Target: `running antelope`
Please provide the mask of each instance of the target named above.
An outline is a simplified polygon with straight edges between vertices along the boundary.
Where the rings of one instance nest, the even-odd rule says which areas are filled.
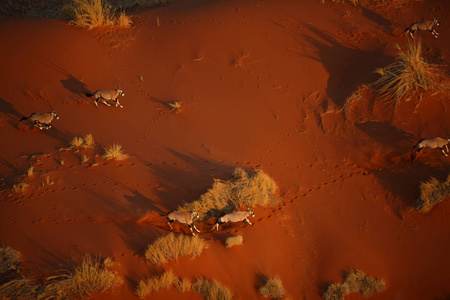
[[[443,148],[444,146],[446,147],[446,151],[449,152],[448,144],[450,143],[450,139],[443,138],[439,137],[434,137],[436,138],[423,139],[418,142],[413,148],[413,149],[417,148],[416,154],[417,154],[424,148],[430,148],[432,149],[439,148],[445,156],[448,156],[445,152]]]
[[[435,38],[438,38],[439,33],[437,33],[433,27],[436,26],[440,26],[439,22],[437,18],[432,18],[434,19],[422,22],[414,23],[409,27],[404,30],[405,34],[409,33],[414,40],[414,33],[418,30],[426,30],[430,31]]]
[[[170,212],[165,216],[170,220],[167,222],[171,229],[173,229],[171,225],[172,221],[176,221],[183,224],[187,224],[193,235],[195,236],[195,232],[194,234],[192,227],[193,228],[199,233],[201,232],[196,228],[194,223],[195,219],[199,218],[198,214],[195,210],[191,212],[186,212],[172,211]]]
[[[226,214],[218,219],[213,228],[216,227],[217,230],[219,230],[219,224],[221,224],[229,222],[246,222],[250,225],[254,225],[246,218],[250,217],[248,216],[255,217],[253,210],[250,208],[246,211],[238,211],[231,213]]]
[[[18,122],[22,122],[23,120],[30,119],[35,122],[33,124],[41,130],[44,128],[47,129],[51,128],[50,122],[54,119],[59,119],[59,117],[53,109],[51,107],[51,111],[46,113],[42,113],[38,112],[33,113],[28,117],[24,117]]]
[[[111,100],[115,102],[116,103],[115,107],[120,106],[118,107],[123,108],[119,101],[118,96],[125,96],[124,92],[123,91],[119,86],[117,89],[113,90],[97,90],[94,94],[86,93],[84,94],[88,97],[92,97],[93,95],[95,99],[95,103],[96,107],[100,107],[98,105],[98,101],[101,100],[105,105],[110,106],[110,104],[105,100]]]

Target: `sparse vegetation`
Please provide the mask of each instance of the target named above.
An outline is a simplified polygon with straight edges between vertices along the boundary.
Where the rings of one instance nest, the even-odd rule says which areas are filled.
[[[146,259],[155,264],[162,264],[170,260],[177,260],[181,256],[188,256],[192,258],[199,256],[202,252],[207,246],[206,241],[200,237],[196,236],[186,236],[181,234],[176,236],[172,233],[158,238],[153,244],[149,245],[145,253]]]
[[[21,253],[9,247],[3,247],[1,248],[0,249],[0,274],[3,274],[8,272],[12,270],[17,270],[21,262],[21,257],[20,259]]]
[[[74,137],[71,142],[70,144],[70,148],[77,149],[81,147],[84,143],[84,139],[81,137]]]
[[[429,212],[433,207],[444,200],[450,196],[450,174],[445,181],[441,183],[437,179],[432,177],[431,179],[425,182],[420,182],[420,196],[415,205],[415,209],[423,213]]]
[[[362,271],[358,270],[354,270],[348,274],[346,279],[344,283],[348,286],[350,292],[355,292],[360,294],[367,298],[370,297],[373,292],[381,292],[385,290],[385,282],[382,280],[374,279],[365,275]]]
[[[89,161],[90,158],[86,155],[83,155],[81,158],[81,163],[82,165]]]
[[[224,214],[240,209],[242,206],[253,207],[257,205],[262,206],[268,206],[277,204],[279,200],[273,196],[277,188],[276,183],[266,174],[259,170],[252,174],[249,174],[240,168],[235,168],[233,175],[233,179],[226,181],[215,179],[212,187],[196,201],[186,204],[178,209],[181,211],[191,211],[195,209],[199,214],[201,219],[208,219],[212,217],[218,217]]]
[[[204,299],[211,300],[232,300],[233,296],[230,290],[226,287],[216,280],[198,279],[193,286],[194,291],[201,295]]]
[[[13,192],[17,193],[21,193],[25,192],[25,191],[29,186],[29,184],[25,182],[20,182],[20,183],[13,185],[12,190]]]
[[[105,153],[103,156],[104,158],[109,160],[113,159],[118,160],[123,160],[127,158],[129,156],[122,151],[122,146],[116,143],[111,146],[107,148],[104,148],[105,152]]]
[[[243,237],[240,235],[236,236],[228,237],[225,242],[226,247],[229,248],[230,248],[237,245],[242,245],[243,243]]]
[[[178,291],[184,293],[182,292],[186,292],[191,291],[192,288],[192,284],[189,279],[183,278],[181,279],[179,279],[176,283],[175,281],[175,286]]]
[[[176,111],[174,110],[179,111],[180,111],[182,106],[181,103],[182,102],[174,101],[176,102],[171,102],[167,104],[171,109],[171,112]]]
[[[94,138],[92,134],[87,134],[83,139],[84,141],[84,145],[82,146],[90,148],[94,146]]]
[[[168,289],[173,285],[178,282],[178,277],[174,274],[172,270],[169,270],[161,275],[150,278],[145,281],[143,280],[139,282],[136,292],[137,296],[142,299],[144,298],[153,292],[157,292],[161,290]]]
[[[27,176],[30,177],[34,175],[34,168],[32,165],[27,171]]]
[[[323,295],[322,298],[326,300],[343,300],[345,295],[349,293],[349,288],[347,284],[337,283],[334,283],[330,284],[326,291]]]
[[[264,297],[269,297],[272,299],[282,299],[282,298],[285,293],[284,287],[283,286],[282,281],[279,277],[275,277],[273,278],[269,278],[264,286],[260,287],[259,289],[259,293]]]
[[[387,100],[391,101],[396,105],[404,98],[406,102],[410,100],[410,95],[419,91],[425,91],[433,89],[439,89],[438,85],[441,78],[440,74],[442,73],[436,65],[426,62],[422,56],[422,47],[420,42],[411,42],[407,44],[407,50],[403,51],[399,45],[396,46],[399,52],[396,61],[386,67],[375,70],[381,77],[369,85],[381,94]]]
[[[130,17],[126,15],[124,11],[121,11],[118,16],[116,22],[117,26],[127,28],[131,26],[132,22]]]

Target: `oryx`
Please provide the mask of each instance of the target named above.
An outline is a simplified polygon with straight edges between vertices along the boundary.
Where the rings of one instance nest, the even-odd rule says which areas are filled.
[[[105,105],[110,106],[110,104],[105,100],[111,100],[115,102],[116,103],[115,107],[120,106],[118,107],[123,108],[119,101],[118,96],[125,96],[125,95],[122,89],[121,89],[119,85],[118,88],[114,90],[97,90],[94,94],[86,93],[84,94],[88,97],[92,97],[93,95],[95,99],[95,103],[96,107],[100,107],[98,105],[98,101],[101,100]]]
[[[168,224],[171,229],[173,229],[171,225],[172,221],[176,221],[183,224],[187,224],[193,235],[195,236],[195,234],[193,231],[192,227],[199,233],[201,232],[196,228],[194,223],[195,219],[199,218],[199,217],[198,213],[194,210],[190,212],[188,212],[172,211],[168,213],[167,213],[166,217],[169,219]]]
[[[229,222],[246,222],[250,225],[253,225],[248,219],[249,216],[253,217],[255,216],[253,211],[250,207],[247,211],[238,211],[231,213],[226,214],[223,216],[218,218],[217,222],[215,223],[213,229],[215,226],[218,231],[219,229],[219,224],[221,224]]]
[[[50,122],[54,119],[59,119],[59,117],[52,107],[50,105],[51,111],[46,113],[36,112],[32,113],[29,117],[24,117],[18,122],[22,122],[23,120],[30,119],[35,122],[33,124],[41,130],[44,128],[47,129],[51,128]]]
[[[416,154],[417,154],[424,148],[430,148],[432,149],[439,148],[445,156],[448,156],[445,152],[443,148],[444,146],[446,147],[446,151],[449,152],[448,144],[450,143],[450,139],[438,137],[434,137],[436,138],[421,139],[413,148],[413,149],[417,148]]]
[[[409,33],[414,40],[414,33],[418,30],[426,30],[430,31],[435,38],[438,38],[439,33],[437,33],[433,27],[435,26],[439,26],[440,25],[438,19],[434,17],[432,20],[430,20],[422,22],[418,22],[414,23],[410,26],[404,30],[404,34],[405,34]]]

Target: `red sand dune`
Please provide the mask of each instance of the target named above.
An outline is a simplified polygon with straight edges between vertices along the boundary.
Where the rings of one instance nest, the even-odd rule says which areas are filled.
[[[371,299],[450,299],[450,240],[449,201],[440,204],[427,215],[408,210],[417,197],[419,183],[433,176],[443,180],[449,172],[448,158],[435,150],[424,150],[414,163],[409,159],[410,149],[422,137],[447,136],[450,125],[448,93],[426,94],[418,105],[413,101],[400,104],[394,114],[390,107],[375,105],[373,115],[358,106],[349,120],[340,110],[346,98],[361,85],[377,79],[374,69],[394,62],[395,44],[406,45],[407,37],[398,34],[411,23],[428,17],[430,7],[441,21],[440,38],[435,40],[428,32],[416,33],[421,37],[426,57],[448,65],[450,43],[447,27],[449,4],[445,1],[426,1],[397,7],[390,5],[362,8],[313,0],[297,1],[228,1],[184,0],[131,15],[135,24],[129,29],[101,29],[88,31],[70,26],[59,20],[10,18],[0,18],[1,69],[0,120],[0,173],[6,189],[12,186],[31,164],[30,154],[42,154],[34,159],[35,175],[27,180],[31,186],[22,194],[2,193],[0,224],[0,245],[14,248],[23,254],[24,269],[31,274],[50,274],[54,271],[67,268],[86,254],[114,257],[121,265],[117,268],[127,281],[113,292],[96,295],[92,299],[136,299],[134,292],[137,281],[164,270],[144,261],[143,254],[148,245],[169,230],[160,214],[196,199],[211,186],[214,178],[228,179],[235,167],[260,168],[277,182],[282,205],[271,209],[255,208],[254,226],[228,225],[219,233],[212,232],[208,224],[197,224],[210,246],[195,260],[184,259],[164,265],[180,276],[214,278],[228,286],[238,299],[257,299],[261,278],[279,275],[291,299],[319,299],[330,282],[342,282],[344,272],[356,268],[387,282],[387,289]],[[82,153],[56,152],[75,136],[84,136],[90,132],[102,147],[118,142],[131,157],[119,162],[101,160],[92,150],[85,150],[91,161],[82,166],[80,161]],[[99,109],[83,93],[113,87],[113,79],[120,83],[126,95],[121,99],[124,109],[101,105]],[[47,111],[46,102],[50,103],[60,116],[51,129],[42,131],[17,121],[35,111]],[[152,295],[150,299],[201,299],[193,292],[182,294],[172,289]],[[225,238],[236,232],[244,236],[244,246],[227,249],[224,245]],[[181,113],[170,112],[166,102],[182,101]],[[186,227],[175,225],[175,231],[190,234]],[[361,295],[351,294],[345,299],[362,299]]]

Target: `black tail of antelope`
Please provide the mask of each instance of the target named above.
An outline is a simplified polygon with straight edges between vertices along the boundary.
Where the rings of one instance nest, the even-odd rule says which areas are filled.
[[[89,98],[93,96],[93,94],[88,92],[85,92],[85,96],[89,97]]]

